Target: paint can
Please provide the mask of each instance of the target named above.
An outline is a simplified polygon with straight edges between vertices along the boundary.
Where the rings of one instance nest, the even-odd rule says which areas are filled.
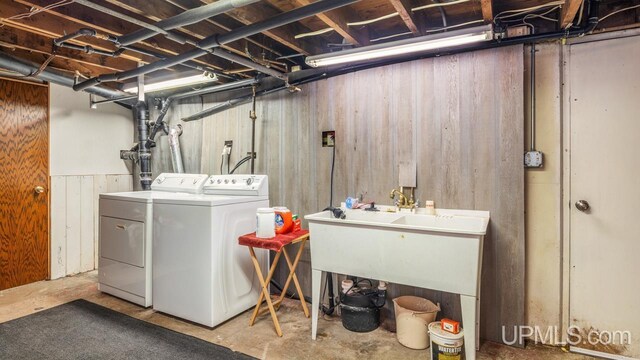
[[[428,325],[431,343],[431,360],[461,360],[462,356],[464,340],[463,337],[463,332],[462,328],[458,334],[449,333],[443,330],[440,322],[433,322]]]

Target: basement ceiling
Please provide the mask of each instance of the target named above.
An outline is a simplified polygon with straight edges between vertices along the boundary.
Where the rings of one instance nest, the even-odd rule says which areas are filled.
[[[492,22],[512,26],[528,23],[535,27],[536,32],[554,31],[576,23],[580,18],[580,11],[587,12],[581,0],[550,1],[546,0],[362,0],[352,4],[313,16],[223,45],[225,51],[282,72],[288,72],[293,65],[305,66],[303,57],[342,49],[362,46],[443,31],[445,22],[449,28],[464,28]],[[92,0],[88,1],[103,8],[99,10],[73,0],[2,0],[0,7],[0,51],[21,59],[69,73],[80,81],[97,76],[136,68],[141,63],[150,63],[194,49],[193,45],[175,42],[163,35],[157,35],[135,44],[140,51],[125,50],[117,56],[107,56],[85,51],[54,46],[53,40],[84,28],[94,29],[100,34],[116,37],[131,33],[188,10],[216,2],[212,0]],[[221,34],[269,19],[276,15],[310,4],[313,0],[264,0],[171,31],[194,43],[214,34]],[[219,74],[219,81],[224,82],[256,76],[255,70],[208,53],[193,60],[193,65]],[[640,22],[640,6],[633,9],[613,14],[600,23],[596,31],[634,27]],[[72,45],[89,46],[98,51],[116,51],[116,45],[112,42],[93,37],[80,37],[70,41]],[[640,4],[640,0],[602,0],[600,8],[600,16]],[[147,81],[171,77],[190,69],[179,65],[147,74]],[[510,18],[511,22],[504,22],[504,15],[532,7],[533,16]],[[123,83],[111,82],[104,85],[119,88]],[[440,7],[438,3],[451,3]]]

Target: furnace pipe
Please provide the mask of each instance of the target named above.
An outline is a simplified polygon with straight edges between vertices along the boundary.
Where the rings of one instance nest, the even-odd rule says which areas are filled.
[[[146,102],[142,101],[138,101],[133,108],[134,118],[136,122],[138,131],[138,158],[140,166],[140,182],[143,190],[150,190],[152,181],[151,164],[151,152],[149,146],[147,145],[148,133],[149,130],[148,125],[149,114]]]
[[[219,36],[215,35],[208,37],[197,43],[200,48],[189,51],[185,53],[127,71],[103,75],[98,76],[77,84],[73,88],[77,91],[105,82],[124,80],[179,64],[184,62],[204,55],[215,50],[204,50],[217,48],[222,45],[265,31],[303,19],[310,16],[344,6],[360,0],[322,0],[272,17],[264,21],[233,30],[225,34]]]

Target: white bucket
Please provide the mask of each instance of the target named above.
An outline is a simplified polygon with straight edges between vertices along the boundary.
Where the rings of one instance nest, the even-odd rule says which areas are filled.
[[[425,327],[436,319],[437,314],[441,307],[424,298],[413,296],[402,296],[397,298],[393,299],[395,312],[397,336],[398,341],[403,345],[409,348],[416,349],[425,349],[429,347],[429,334]]]
[[[431,343],[431,360],[461,360],[462,358],[464,340],[463,339],[463,332],[462,328],[458,334],[449,333],[441,329],[441,322],[433,322],[428,325]]]

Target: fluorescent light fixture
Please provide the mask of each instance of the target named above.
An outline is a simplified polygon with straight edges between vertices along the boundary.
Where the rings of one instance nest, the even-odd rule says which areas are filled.
[[[437,49],[458,47],[463,45],[485,41],[489,41],[493,39],[493,32],[490,24],[482,26],[470,28],[414,38],[379,44],[308,57],[305,60],[307,64],[313,67],[327,66],[345,63],[358,62],[396,56],[405,54],[416,53]]]
[[[163,90],[204,83],[215,81],[217,80],[217,76],[206,71],[205,73],[197,75],[173,79],[150,84],[144,84],[144,93]],[[126,85],[123,89],[123,91],[131,93],[138,93],[138,88],[137,83],[131,83]]]

